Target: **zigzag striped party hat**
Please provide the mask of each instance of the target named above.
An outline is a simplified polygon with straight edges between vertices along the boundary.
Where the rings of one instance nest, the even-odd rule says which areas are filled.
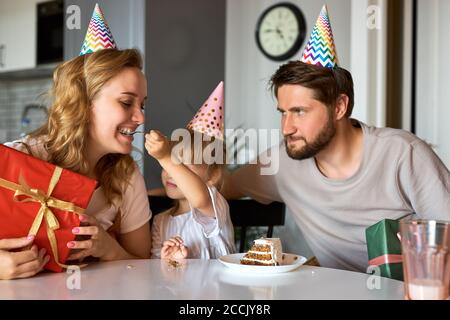
[[[306,46],[302,56],[301,61],[305,63],[331,68],[338,66],[338,61],[331,25],[326,5],[324,5],[314,27],[309,41]]]
[[[91,18],[85,38],[80,52],[80,56],[89,53],[104,49],[117,47],[111,32],[109,28],[100,6],[96,4]]]

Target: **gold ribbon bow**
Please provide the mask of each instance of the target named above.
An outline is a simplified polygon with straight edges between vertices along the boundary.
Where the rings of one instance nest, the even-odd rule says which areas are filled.
[[[36,236],[44,218],[47,226],[47,233],[53,254],[55,262],[62,267],[67,268],[68,266],[60,263],[59,260],[56,237],[54,231],[60,228],[58,220],[50,208],[54,208],[75,213],[80,215],[84,213],[84,209],[76,206],[72,203],[60,200],[53,197],[51,195],[60,178],[63,169],[57,166],[54,171],[48,187],[47,193],[35,188],[30,188],[22,177],[19,177],[19,184],[14,183],[0,178],[0,186],[15,192],[13,197],[16,202],[37,202],[41,204],[41,206],[35,218],[29,231],[29,235]]]

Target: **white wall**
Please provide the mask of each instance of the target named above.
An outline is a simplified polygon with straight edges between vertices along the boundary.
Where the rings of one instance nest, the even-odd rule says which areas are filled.
[[[418,0],[417,66],[416,89],[416,132],[418,136],[434,146],[434,149],[447,166],[450,167],[450,128],[449,124],[450,120],[450,63],[449,59],[450,45],[450,21],[447,16],[450,11],[450,1],[446,0]]]

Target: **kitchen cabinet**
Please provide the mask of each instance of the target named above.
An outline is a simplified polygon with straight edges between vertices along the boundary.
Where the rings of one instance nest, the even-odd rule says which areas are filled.
[[[36,3],[43,1],[41,0],[17,0],[13,1],[0,1],[0,72],[14,71],[36,67],[36,26],[37,22],[36,7]]]

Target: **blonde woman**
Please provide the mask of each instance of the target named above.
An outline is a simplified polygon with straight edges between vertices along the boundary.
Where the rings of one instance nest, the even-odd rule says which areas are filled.
[[[59,166],[82,174],[97,180],[99,184],[85,213],[80,219],[83,223],[81,227],[72,229],[73,234],[85,236],[86,240],[68,242],[67,247],[75,249],[68,259],[76,260],[91,256],[103,261],[138,258],[149,258],[151,246],[149,223],[151,216],[144,180],[130,155],[132,150],[133,132],[144,120],[143,110],[147,92],[147,83],[142,71],[142,60],[138,51],[133,49],[122,50],[108,49],[77,57],[58,66],[54,73],[52,90],[53,100],[47,123],[39,129],[23,139],[5,144]],[[36,247],[20,252],[10,250],[28,246],[33,240],[22,239],[0,239],[0,279],[6,279],[32,276],[41,270],[48,260],[45,252]]]

